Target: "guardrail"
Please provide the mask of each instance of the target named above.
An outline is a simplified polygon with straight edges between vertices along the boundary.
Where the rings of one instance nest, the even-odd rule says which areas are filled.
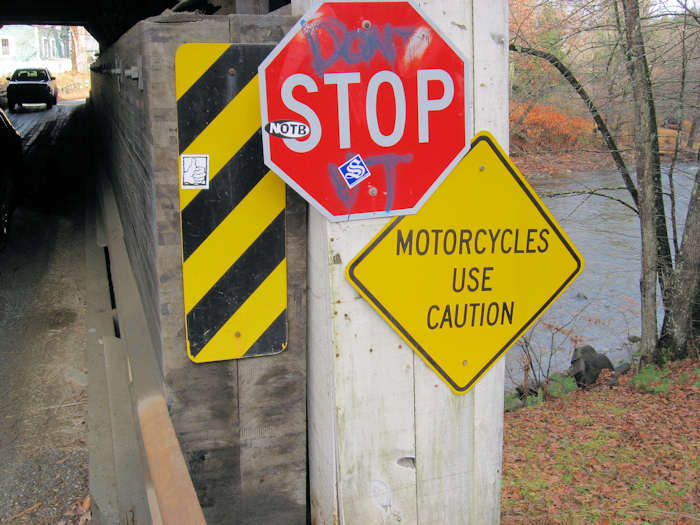
[[[107,524],[204,524],[205,520],[169,415],[163,392],[161,374],[146,323],[143,306],[129,262],[113,191],[105,176],[98,183],[96,204],[88,200],[86,226],[86,283],[88,307],[88,386],[89,462],[90,487],[94,522]]]

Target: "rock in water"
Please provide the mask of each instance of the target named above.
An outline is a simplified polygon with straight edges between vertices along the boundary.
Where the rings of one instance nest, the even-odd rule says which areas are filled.
[[[575,348],[571,360],[572,370],[572,374],[576,381],[578,387],[582,388],[593,384],[599,376],[601,370],[607,368],[614,371],[614,369],[608,357],[595,351],[595,349],[589,345],[579,347]]]
[[[615,371],[616,375],[621,375],[625,374],[629,371],[630,371],[631,367],[630,363],[626,362],[624,362],[615,367]]]

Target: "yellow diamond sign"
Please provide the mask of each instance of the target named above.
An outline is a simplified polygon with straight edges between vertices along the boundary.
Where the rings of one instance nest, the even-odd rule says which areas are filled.
[[[553,302],[582,271],[584,259],[531,187],[490,134],[481,132],[472,142],[472,148],[416,215],[401,216],[383,228],[346,269],[347,278],[358,291],[456,393],[466,393]]]

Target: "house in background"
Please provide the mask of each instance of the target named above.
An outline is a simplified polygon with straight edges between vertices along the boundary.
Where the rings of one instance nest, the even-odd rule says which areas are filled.
[[[98,44],[83,27],[72,28],[68,26],[40,25],[31,26],[23,25],[7,25],[0,27],[0,75],[7,76],[16,69],[22,67],[47,67],[53,74],[74,70],[71,52],[75,49],[75,58],[78,71],[86,72],[99,48]]]

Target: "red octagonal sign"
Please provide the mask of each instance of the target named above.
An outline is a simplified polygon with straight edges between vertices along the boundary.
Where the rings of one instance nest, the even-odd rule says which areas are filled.
[[[466,61],[413,4],[407,1],[327,1],[305,14],[259,67],[265,163],[332,221],[415,213],[466,152],[468,142]]]

